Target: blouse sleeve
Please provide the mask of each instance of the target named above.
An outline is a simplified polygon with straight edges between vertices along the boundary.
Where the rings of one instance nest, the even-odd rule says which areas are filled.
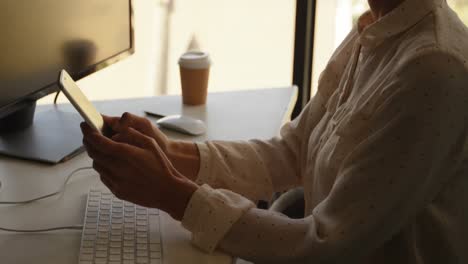
[[[401,71],[389,88],[397,91],[377,108],[370,121],[369,136],[357,143],[340,166],[336,181],[327,198],[317,205],[310,216],[298,220],[290,219],[280,214],[254,208],[246,199],[237,194],[224,190],[217,190],[205,185],[195,192],[184,215],[183,225],[193,232],[194,244],[209,252],[218,247],[230,254],[258,263],[336,263],[349,262],[353,263],[380,246],[430,203],[459,166],[463,157],[463,146],[467,138],[467,121],[468,75],[462,63],[445,54],[433,54],[413,59]]]
[[[206,183],[212,187],[228,189],[241,194],[253,201],[271,199],[272,194],[277,191],[282,191],[301,184],[301,157],[304,150],[304,134],[319,121],[325,110],[323,101],[320,95],[316,95],[298,118],[284,125],[281,130],[280,136],[269,140],[229,141],[212,141],[197,144],[201,158],[200,169],[197,179],[197,183],[202,184]]]

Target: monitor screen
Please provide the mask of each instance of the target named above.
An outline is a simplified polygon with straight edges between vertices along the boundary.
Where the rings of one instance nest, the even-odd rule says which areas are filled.
[[[8,107],[28,98],[33,100],[52,92],[56,89],[56,83],[60,69],[65,68],[76,78],[82,77],[110,63],[111,60],[120,57],[133,49],[133,35],[131,11],[131,0],[43,0],[39,1],[23,0],[1,0],[0,6],[0,113]]]

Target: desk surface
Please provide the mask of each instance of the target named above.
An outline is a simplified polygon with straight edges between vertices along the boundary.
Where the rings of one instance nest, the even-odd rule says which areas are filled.
[[[97,108],[103,113],[109,115],[120,115],[126,111],[141,115],[146,110],[156,112],[163,115],[176,114],[183,114],[204,120],[207,125],[207,133],[199,137],[189,137],[175,132],[165,131],[170,138],[195,141],[210,140],[240,140],[254,138],[267,139],[277,135],[282,124],[289,118],[297,93],[296,89],[282,88],[210,94],[206,105],[197,107],[182,106],[180,96],[166,96],[138,99],[96,102]],[[8,228],[31,229],[82,224],[87,193],[90,188],[104,188],[93,170],[86,170],[78,173],[73,177],[62,195],[24,206],[0,206],[0,226]],[[92,160],[84,153],[69,161],[54,166],[38,163],[18,160],[0,156],[0,180],[3,185],[0,191],[0,201],[12,201],[25,200],[56,191],[61,187],[67,175],[75,169],[90,166]],[[7,264],[77,263],[81,236],[81,231],[58,231],[53,233],[25,234],[0,233],[0,262]],[[180,223],[174,220],[166,214],[162,213],[161,222],[164,251],[164,263],[187,263],[187,258],[192,263],[231,263],[233,259],[221,253],[207,255],[194,248],[190,243],[190,234],[180,226]],[[58,105],[58,111],[74,111],[70,105]],[[53,106],[39,106],[38,111],[49,111]]]

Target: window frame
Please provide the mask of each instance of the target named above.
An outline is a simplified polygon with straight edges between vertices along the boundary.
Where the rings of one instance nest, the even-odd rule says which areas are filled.
[[[311,97],[312,71],[313,63],[315,32],[316,6],[316,0],[297,0],[296,9],[295,34],[294,52],[293,71],[293,85],[298,86],[298,97],[292,114],[292,118],[297,117],[305,106],[309,101]]]

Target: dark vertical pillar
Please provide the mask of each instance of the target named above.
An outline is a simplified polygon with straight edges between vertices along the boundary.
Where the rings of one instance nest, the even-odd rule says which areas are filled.
[[[294,58],[293,73],[293,84],[299,87],[298,99],[293,112],[292,118],[297,117],[309,100],[311,95],[312,69],[315,26],[316,6],[316,0],[297,0],[296,14]]]

